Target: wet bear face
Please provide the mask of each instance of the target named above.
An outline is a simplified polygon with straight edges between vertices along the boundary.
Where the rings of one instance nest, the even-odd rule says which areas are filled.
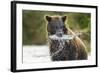
[[[63,37],[61,36],[66,32],[65,23],[64,25],[66,18],[66,16],[61,16],[63,17],[57,16],[46,16],[46,20],[48,21],[47,30],[49,35],[55,35],[59,37]]]

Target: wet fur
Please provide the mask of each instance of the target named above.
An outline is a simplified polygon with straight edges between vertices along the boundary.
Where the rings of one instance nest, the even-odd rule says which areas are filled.
[[[53,60],[54,61],[58,61],[71,60],[86,60],[87,59],[87,55],[86,48],[84,44],[80,38],[78,37],[73,38],[75,39],[68,41],[70,42],[65,42],[65,44],[63,50],[58,53],[50,58]],[[51,43],[49,40],[50,46],[50,53],[51,55],[57,51],[58,50],[57,45],[57,44],[60,45],[56,42],[58,41],[51,40]],[[65,27],[63,28],[64,34],[70,34],[75,35],[74,32],[70,29]],[[52,32],[49,30],[53,30],[48,27],[49,29],[48,33]],[[58,18],[59,17],[55,18],[58,19]]]

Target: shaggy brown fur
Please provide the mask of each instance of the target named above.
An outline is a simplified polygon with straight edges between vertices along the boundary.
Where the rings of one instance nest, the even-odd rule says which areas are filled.
[[[68,42],[66,41],[64,46],[63,47],[62,51],[61,51],[54,55],[51,54],[54,54],[58,49],[59,51],[58,46],[59,44],[57,40],[53,40],[49,41],[50,45],[50,51],[51,57],[53,61],[57,61],[70,60],[86,60],[87,59],[87,55],[86,48],[84,44],[79,37],[76,36],[73,40],[71,40]],[[49,22],[53,22],[58,21],[65,22],[66,18],[65,17],[61,17],[63,18],[56,16],[57,17],[53,17],[47,16],[46,18],[48,22],[47,28],[48,34],[49,32],[48,36],[56,33],[53,31],[53,26],[51,29],[51,24],[49,24]],[[72,29],[71,31],[67,26],[67,29],[64,25],[63,30],[64,34],[70,34],[75,35],[73,31],[72,33]],[[56,24],[57,23],[53,24],[56,25]]]

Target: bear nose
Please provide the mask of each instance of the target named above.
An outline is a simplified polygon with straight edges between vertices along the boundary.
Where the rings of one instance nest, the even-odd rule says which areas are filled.
[[[59,31],[61,32],[57,32],[56,34],[58,37],[62,37],[63,33],[64,32]]]

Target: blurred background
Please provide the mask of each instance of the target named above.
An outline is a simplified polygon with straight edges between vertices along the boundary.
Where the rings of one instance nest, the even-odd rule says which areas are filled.
[[[22,17],[23,21],[23,45],[45,45],[47,43],[47,39],[48,37],[46,28],[47,24],[46,19],[45,21],[45,16],[48,15],[52,15],[50,16],[54,15],[58,15],[62,16],[66,15],[68,17],[65,23],[66,25],[66,27],[68,27],[76,33],[78,32],[82,32],[82,35],[80,37],[85,44],[89,53],[91,50],[90,45],[91,37],[90,39],[91,35],[91,14],[89,13],[84,13],[68,12],[61,12],[45,11],[41,11],[27,10],[23,10],[22,14],[23,18]]]

